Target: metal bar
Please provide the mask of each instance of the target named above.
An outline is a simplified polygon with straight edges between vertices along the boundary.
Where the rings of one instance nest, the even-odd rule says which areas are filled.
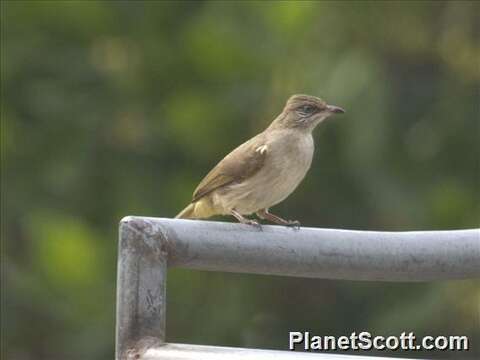
[[[378,357],[373,357],[358,355],[342,355],[322,353],[320,352],[316,353],[255,349],[237,348],[182,344],[169,344],[171,343],[147,350],[141,358],[143,360],[256,360],[260,359],[265,360],[356,360],[394,360],[394,358]]]
[[[138,229],[137,224],[134,220],[133,222],[121,222],[120,229],[119,249],[117,275],[117,294],[116,359],[138,359],[145,350],[163,343],[165,336],[165,322],[166,300],[165,296],[167,269],[167,255],[162,247],[162,241],[156,241],[155,234],[149,234],[144,226]]]
[[[306,228],[296,229],[279,226],[262,226],[261,230],[249,225],[217,222],[134,217],[128,217],[123,221],[133,225],[148,236],[163,244],[168,254],[168,266],[205,270],[335,279],[389,281],[424,281],[473,278],[480,277],[480,229],[445,231],[385,232]]]
[[[175,266],[203,270],[354,280],[406,281],[420,281],[458,279],[480,277],[480,229],[447,231],[405,232],[382,232],[305,228],[297,230],[278,226],[264,226],[260,229],[247,225],[227,223],[138,217],[125,217],[120,225],[117,289],[116,359],[236,359],[276,358],[290,359],[307,357],[313,354],[296,353],[174,344],[165,344],[165,317],[166,301],[165,296],[167,267]],[[315,354],[317,359],[334,360],[340,355]],[[369,358],[355,356],[355,360]]]

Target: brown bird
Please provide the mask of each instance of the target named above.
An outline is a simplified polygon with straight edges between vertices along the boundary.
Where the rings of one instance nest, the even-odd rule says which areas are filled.
[[[288,100],[283,110],[273,121],[267,129],[236,148],[215,166],[200,183],[194,192],[192,202],[175,218],[206,218],[216,215],[232,215],[242,223],[259,226],[259,222],[243,217],[255,213],[258,217],[278,224],[297,227],[301,224],[297,221],[286,220],[269,212],[269,208],[279,203],[292,193],[302,180],[311,166],[314,149],[312,131],[320,123],[333,114],[344,113],[342,108],[328,104],[320,98],[307,95],[293,95]]]

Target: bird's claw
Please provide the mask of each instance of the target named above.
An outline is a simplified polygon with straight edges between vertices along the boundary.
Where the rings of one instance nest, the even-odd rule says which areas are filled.
[[[287,226],[289,227],[293,227],[294,229],[299,230],[301,225],[301,223],[297,220],[288,220],[287,222]]]
[[[250,225],[258,229],[261,229],[262,228],[260,223],[258,221],[249,219],[244,222],[245,224]]]

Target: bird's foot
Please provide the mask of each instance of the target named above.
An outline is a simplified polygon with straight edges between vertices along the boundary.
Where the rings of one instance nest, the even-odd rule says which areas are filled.
[[[234,210],[232,210],[231,213],[240,223],[249,225],[253,226],[258,229],[262,229],[261,225],[258,221],[251,219],[249,219],[241,215],[241,214]]]
[[[276,224],[295,228],[296,230],[300,229],[300,222],[296,220],[287,220],[280,217],[269,212],[268,209],[262,209],[256,212],[256,213],[259,218],[267,220]]]
[[[249,225],[250,225],[258,229],[261,229],[262,227],[260,223],[258,221],[250,219],[246,219],[243,223]]]
[[[291,227],[295,229],[295,230],[299,230],[301,225],[301,223],[297,220],[287,220],[285,225],[289,227]]]

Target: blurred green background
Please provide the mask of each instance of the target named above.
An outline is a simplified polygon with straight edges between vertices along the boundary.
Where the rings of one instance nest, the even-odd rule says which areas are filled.
[[[480,5],[474,1],[432,2],[365,2],[77,1],[1,1],[2,286],[2,350],[5,359],[113,359],[117,223],[125,215],[172,217],[187,204],[198,181],[230,150],[264,128],[280,112],[287,97],[294,93],[312,93],[348,110],[346,115],[321,125],[315,133],[317,147],[312,169],[296,192],[274,210],[287,218],[298,219],[306,226],[378,230],[419,230],[479,227],[479,167]],[[174,342],[286,349],[289,330],[304,330],[323,335],[347,335],[364,330],[384,335],[413,331],[420,335],[469,335],[472,348],[471,352],[386,353],[397,356],[466,359],[480,357],[480,287],[478,281],[437,282],[417,284],[334,281],[171,270],[169,274],[167,339]]]

